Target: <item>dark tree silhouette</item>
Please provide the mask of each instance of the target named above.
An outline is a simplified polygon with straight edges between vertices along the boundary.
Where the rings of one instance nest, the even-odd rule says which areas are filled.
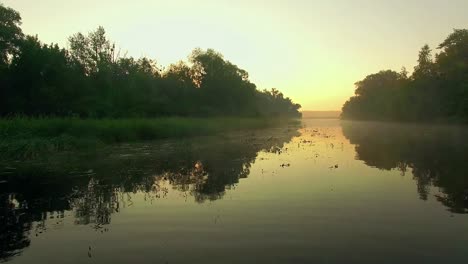
[[[455,30],[438,47],[439,53],[433,56],[431,48],[427,45],[423,46],[419,53],[417,65],[412,75],[408,77],[406,70],[398,75],[391,71],[384,71],[368,76],[362,81],[356,83],[356,95],[348,100],[344,105],[342,111],[342,117],[346,119],[375,120],[430,121],[468,122],[468,29]]]
[[[155,61],[145,58],[136,59],[131,57],[122,56],[113,42],[109,40],[102,26],[87,34],[77,33],[69,38],[69,51],[54,44],[47,45],[40,42],[37,37],[23,35],[20,27],[21,21],[20,15],[12,9],[0,5],[0,116],[16,115],[45,116],[112,117],[205,116],[233,116],[268,117],[273,116],[300,117],[299,106],[278,92],[272,93],[258,91],[246,71],[224,59],[222,55],[210,49],[206,50],[195,49],[189,57],[188,62],[179,62],[170,66],[163,70],[158,67]]]
[[[19,42],[23,37],[22,31],[20,27],[21,23],[21,18],[20,14],[16,11],[10,8],[4,7],[0,2],[0,65],[3,66],[8,63],[9,57],[14,54],[17,50]]]

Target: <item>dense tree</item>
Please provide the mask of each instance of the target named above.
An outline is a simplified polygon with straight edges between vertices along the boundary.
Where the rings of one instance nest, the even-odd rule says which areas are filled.
[[[0,105],[5,105],[6,101],[7,93],[6,89],[9,87],[8,76],[8,66],[10,58],[15,54],[18,49],[18,45],[20,41],[23,37],[22,31],[20,27],[21,23],[21,17],[19,13],[14,10],[10,8],[4,7],[0,2]],[[0,108],[0,115],[5,113],[5,109]]]
[[[419,53],[418,62],[411,76],[407,77],[407,71],[401,72],[397,78],[396,72],[384,71],[368,76],[362,81],[356,83],[356,95],[346,102],[343,107],[342,118],[392,120],[419,121],[438,121],[443,120],[463,122],[468,122],[468,30],[454,30],[438,48],[440,52],[433,57],[431,48],[427,45],[423,46]]]
[[[400,73],[388,70],[367,76],[364,80],[355,83],[356,87],[355,96],[346,102],[343,107],[343,116],[347,118],[372,119],[379,119],[384,114],[390,117],[396,117],[400,115],[402,110],[397,102],[399,101],[399,95],[408,80],[404,72]]]
[[[222,55],[210,49],[204,51],[200,49],[195,49],[190,57],[190,61],[193,65],[193,75],[195,78],[195,82],[201,90],[201,99],[207,103],[203,105],[204,110],[207,114],[219,111],[223,114],[231,115],[237,113],[245,115],[249,113],[253,113],[255,109],[255,98],[256,86],[250,82],[248,73],[230,62],[225,60]]]
[[[427,77],[432,75],[434,71],[434,68],[432,56],[432,51],[429,46],[429,45],[425,44],[421,49],[419,53],[418,61],[418,65],[414,68],[413,78],[422,78]]]
[[[80,98],[78,87],[74,86],[74,83],[76,75],[72,64],[67,55],[67,51],[58,47],[57,45],[45,45],[40,43],[37,38],[28,36],[21,42],[19,52],[12,60],[9,71],[10,84],[7,91],[8,97],[6,104],[7,109],[12,113],[30,114],[33,115],[49,114],[64,115],[71,111],[78,111],[73,103]]]
[[[14,53],[17,49],[19,41],[22,39],[23,35],[22,31],[20,27],[21,23],[21,18],[20,14],[16,11],[10,8],[4,7],[0,2],[0,64],[3,65],[8,62],[8,57]]]
[[[213,50],[194,49],[187,62],[180,62],[171,65],[164,70],[160,69],[155,61],[147,58],[137,59],[120,55],[102,26],[87,34],[77,33],[69,38],[69,49],[64,49],[55,44],[42,44],[37,37],[23,35],[20,28],[21,18],[16,11],[0,6],[0,54],[2,66],[0,67],[1,97],[0,116],[17,115],[44,116],[115,117],[199,116],[227,115],[232,116],[275,116],[298,117],[300,105],[296,104],[275,90],[275,94],[258,91],[250,80],[247,71],[224,59],[222,55]]]
[[[439,45],[440,53],[436,56],[436,60],[438,75],[443,85],[440,87],[441,91],[441,95],[444,100],[444,113],[449,116],[461,118],[465,121],[468,121],[468,30],[464,29],[462,30],[455,30],[444,42]]]
[[[257,94],[257,100],[259,108],[259,115],[264,116],[279,116],[283,115],[292,116],[298,116],[298,110],[302,107],[298,104],[293,103],[291,99],[288,97],[285,98],[283,94],[279,91],[274,88],[269,91],[268,90],[264,90],[260,93]]]

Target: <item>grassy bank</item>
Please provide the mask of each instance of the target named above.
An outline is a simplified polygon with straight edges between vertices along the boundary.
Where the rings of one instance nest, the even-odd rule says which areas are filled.
[[[211,135],[233,130],[256,129],[264,128],[278,124],[281,121],[270,119],[238,118],[169,118],[147,119],[98,119],[32,118],[13,118],[11,119],[0,119],[0,158],[7,159],[30,159],[48,153],[54,152],[95,148],[103,145],[110,144],[179,137],[184,137],[204,135]]]

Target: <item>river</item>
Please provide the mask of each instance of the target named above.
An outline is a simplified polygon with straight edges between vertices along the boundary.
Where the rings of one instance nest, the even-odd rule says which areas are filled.
[[[88,153],[67,153],[30,162],[12,162],[0,168],[0,261],[11,263],[302,263],[466,263],[468,256],[468,131],[466,127],[304,119],[301,126],[290,125],[262,130],[235,132],[216,136],[166,140],[114,146]]]

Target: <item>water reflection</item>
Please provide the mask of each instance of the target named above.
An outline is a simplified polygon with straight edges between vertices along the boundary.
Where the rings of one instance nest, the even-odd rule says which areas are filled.
[[[22,249],[30,245],[29,235],[29,231],[31,228],[31,220],[28,216],[24,214],[24,209],[15,205],[11,196],[7,194],[2,194],[1,201],[0,210],[0,260],[8,260],[12,257],[20,253]]]
[[[226,189],[232,188],[239,180],[249,175],[251,165],[260,151],[277,152],[294,137],[298,135],[297,124],[266,131],[239,132],[221,136],[156,142],[152,144],[140,144],[124,145],[103,150],[96,153],[65,155],[58,157],[45,157],[41,160],[32,163],[10,162],[1,166],[5,169],[0,171],[0,261],[8,261],[30,245],[29,235],[40,236],[51,225],[60,225],[66,214],[73,214],[74,223],[80,225],[89,225],[101,232],[108,231],[106,225],[110,224],[114,213],[119,212],[123,207],[132,206],[132,193],[142,192],[148,203],[164,197],[170,187],[179,191],[187,198],[192,197],[197,202],[220,199],[224,196]]]
[[[468,149],[466,128],[433,126],[342,122],[335,120],[307,120],[299,131],[296,127],[277,128],[260,131],[238,132],[220,136],[124,145],[99,150],[95,153],[67,154],[27,163],[10,162],[0,167],[0,261],[29,264],[42,255],[49,260],[68,258],[77,263],[89,258],[100,263],[127,263],[132,262],[157,263],[186,263],[187,259],[197,262],[216,262],[217,258],[232,259],[234,264],[254,260],[259,263],[343,263],[351,256],[356,263],[375,263],[379,257],[392,255],[401,261],[419,258],[436,262],[449,255],[451,260],[466,258],[466,251],[460,245],[467,244],[466,215],[456,215],[468,212],[466,169],[465,159]],[[206,248],[215,249],[216,258],[206,259]],[[451,246],[440,252],[440,243]],[[239,184],[241,178],[250,178]]]
[[[428,199],[430,187],[434,186],[439,188],[439,193],[435,194],[436,198],[454,213],[468,213],[468,165],[466,157],[468,157],[468,129],[464,127],[417,125],[386,123],[358,122],[342,122],[343,135],[355,146],[356,158],[363,161],[370,166],[385,170],[398,169],[403,175],[410,170],[417,184],[417,190],[421,199]]]

